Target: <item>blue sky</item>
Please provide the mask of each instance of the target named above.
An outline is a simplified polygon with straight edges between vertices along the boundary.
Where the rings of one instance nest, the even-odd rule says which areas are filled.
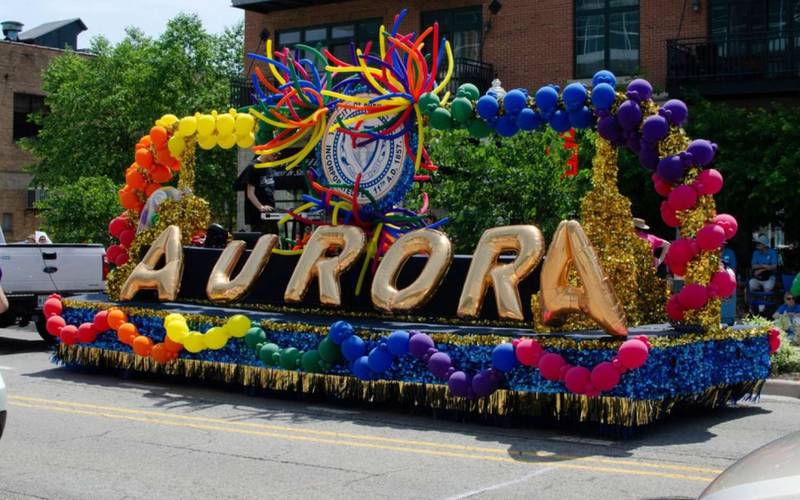
[[[79,48],[87,48],[92,37],[102,34],[111,41],[115,43],[124,38],[124,31],[127,26],[135,26],[143,30],[147,35],[156,36],[163,32],[166,22],[180,12],[196,12],[209,32],[216,33],[243,18],[243,11],[230,6],[231,0],[4,0],[0,9],[0,21],[14,20],[25,24],[23,31],[47,22],[76,17],[80,17],[89,29],[80,34],[78,40]]]

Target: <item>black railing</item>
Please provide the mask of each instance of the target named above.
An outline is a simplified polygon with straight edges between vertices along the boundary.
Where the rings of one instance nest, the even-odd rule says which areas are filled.
[[[244,76],[239,76],[241,77],[232,78],[230,82],[230,104],[232,107],[239,108],[251,105],[255,103],[254,92],[254,88],[250,79]]]
[[[454,94],[457,88],[464,83],[474,83],[482,93],[490,87],[492,81],[495,77],[495,73],[493,65],[473,59],[463,58],[455,58],[453,74],[447,88],[450,92]],[[444,78],[446,73],[446,67],[440,67],[438,77],[440,80]]]
[[[791,90],[800,82],[800,35],[791,36],[784,33],[758,33],[745,36],[727,37],[718,40],[705,38],[676,39],[667,41],[667,62],[668,66],[667,87],[671,93],[683,88],[707,89],[714,93],[738,93],[750,86],[751,90],[757,92],[761,89],[774,91]]]

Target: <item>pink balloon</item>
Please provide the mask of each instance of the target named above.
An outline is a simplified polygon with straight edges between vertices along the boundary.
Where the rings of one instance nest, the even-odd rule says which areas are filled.
[[[597,389],[601,391],[607,391],[612,389],[619,383],[620,377],[620,373],[616,370],[611,362],[606,361],[600,363],[593,368],[591,372],[591,384]]]
[[[712,223],[722,227],[725,232],[725,236],[726,240],[731,239],[737,233],[738,229],[738,224],[736,220],[732,215],[728,214],[719,214],[712,219]]]
[[[668,203],[671,208],[676,211],[687,210],[693,208],[697,202],[697,192],[691,186],[683,185],[675,188],[669,193],[668,199]]]
[[[104,332],[110,328],[107,321],[108,311],[104,310],[99,312],[95,315],[93,320],[93,324],[95,331],[100,332]]]
[[[121,245],[126,248],[130,247],[130,246],[133,241],[135,237],[135,232],[130,229],[125,229],[119,234],[118,238]]]
[[[571,393],[582,394],[586,392],[587,387],[590,383],[591,379],[591,372],[585,367],[576,366],[571,368],[566,372],[565,379],[565,383],[566,387]]]
[[[708,224],[699,230],[696,235],[697,244],[700,249],[706,251],[715,251],[721,248],[725,242],[725,229],[714,223]]]
[[[59,336],[62,342],[67,345],[72,345],[78,343],[78,328],[72,325],[67,325],[61,329]]]
[[[525,339],[518,342],[515,348],[516,357],[520,364],[527,366],[536,366],[538,363],[543,353],[543,350],[537,341],[530,339]]]
[[[640,340],[636,339],[631,339],[624,342],[620,347],[618,353],[618,357],[622,365],[629,369],[635,369],[643,365],[646,361],[649,355],[649,351],[646,344]]]
[[[716,290],[717,297],[726,298],[732,295],[736,289],[736,279],[732,270],[727,269],[725,270],[721,270],[713,274],[711,281],[711,284]]]
[[[48,318],[55,315],[61,315],[63,308],[61,301],[58,299],[53,298],[49,298],[44,302],[43,309],[44,317]]]
[[[699,173],[693,185],[701,195],[713,195],[718,193],[723,187],[723,178],[720,172],[715,169],[707,169]]]
[[[538,367],[543,377],[547,380],[555,381],[560,379],[561,375],[561,368],[567,363],[561,355],[553,353],[546,353],[539,359]]]
[[[67,325],[64,318],[58,315],[53,315],[48,318],[46,322],[46,328],[47,332],[54,336],[58,336],[61,329]]]
[[[97,334],[92,323],[85,322],[81,324],[78,328],[77,333],[77,341],[83,343],[90,343],[95,341]]]
[[[681,225],[680,221],[677,217],[675,210],[671,207],[667,201],[663,201],[660,207],[660,211],[662,219],[667,226],[675,228]]]
[[[655,172],[651,177],[653,182],[655,191],[663,197],[667,197],[674,186],[664,180],[659,176]]]
[[[682,321],[684,318],[684,312],[683,308],[680,303],[677,295],[672,295],[668,300],[666,304],[666,311],[669,318],[674,321]]]
[[[708,292],[705,286],[691,282],[683,287],[678,294],[678,299],[681,306],[685,309],[699,309],[706,305],[708,298]]]
[[[667,252],[667,259],[670,264],[685,265],[699,253],[696,243],[691,239],[683,238],[677,240],[670,245]]]

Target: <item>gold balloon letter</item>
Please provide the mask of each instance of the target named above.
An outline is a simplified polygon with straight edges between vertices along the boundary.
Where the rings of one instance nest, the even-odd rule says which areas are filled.
[[[171,225],[166,228],[153,242],[143,259],[133,270],[123,285],[120,292],[120,301],[131,301],[138,291],[142,289],[157,289],[159,300],[164,301],[172,301],[176,299],[179,291],[183,269],[183,255],[181,241],[181,233],[178,226]],[[165,256],[165,264],[163,268],[156,270],[155,267],[163,256]]]
[[[353,264],[361,254],[364,248],[365,236],[362,230],[355,226],[322,226],[313,232],[294,270],[284,295],[284,301],[289,302],[301,302],[313,278],[318,276],[320,303],[327,305],[341,305],[341,295],[339,281],[339,275]],[[326,251],[339,248],[339,255],[331,257],[325,257]]]
[[[517,225],[488,229],[483,233],[474,254],[461,294],[457,314],[462,317],[478,317],[487,288],[493,285],[499,317],[508,319],[524,320],[518,289],[519,282],[529,275],[539,262],[544,252],[544,239],[539,229],[531,225]],[[504,252],[515,252],[517,255],[513,262],[506,264],[497,264],[498,257]]]
[[[541,292],[543,321],[547,324],[558,324],[562,316],[568,313],[582,311],[603,327],[610,334],[624,336],[628,334],[624,313],[611,284],[601,268],[596,255],[584,231],[577,221],[562,221],[556,230],[541,271]],[[573,263],[584,287],[573,286],[568,282],[569,264]]]
[[[434,294],[452,261],[452,245],[448,238],[441,232],[429,229],[419,229],[403,235],[392,245],[384,256],[373,278],[371,293],[373,304],[384,311],[409,311],[423,304]],[[406,261],[412,256],[421,253],[430,255],[421,273],[413,283],[400,291],[396,286],[398,276]]]
[[[213,301],[233,301],[243,298],[265,267],[278,240],[278,235],[269,234],[261,236],[258,240],[251,254],[236,277],[232,281],[230,277],[246,247],[246,242],[237,240],[231,241],[226,247],[216,263],[209,277],[206,289],[207,297]]]

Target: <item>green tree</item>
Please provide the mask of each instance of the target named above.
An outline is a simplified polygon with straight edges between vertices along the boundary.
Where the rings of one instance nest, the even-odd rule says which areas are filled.
[[[230,77],[241,69],[242,39],[241,23],[218,35],[206,33],[197,15],[180,14],[168,22],[165,32],[157,39],[149,38],[135,28],[128,29],[125,40],[114,46],[101,36],[92,40],[89,56],[70,53],[54,59],[43,75],[43,89],[47,92],[46,105],[49,111],[33,118],[42,127],[37,137],[25,141],[24,146],[33,152],[37,162],[30,167],[35,184],[53,190],[86,176],[107,178],[115,184],[122,184],[125,170],[133,161],[134,145],[153,125],[155,120],[167,112],[182,116],[198,111],[227,110],[229,106]],[[236,172],[236,151],[215,149],[211,151],[198,150],[198,170],[197,193],[209,201],[216,219],[229,224],[233,219],[235,194],[232,187]],[[51,224],[49,212],[43,212],[45,224]]]
[[[37,203],[37,208],[42,210],[44,214],[42,228],[57,242],[80,242],[109,244],[108,222],[120,212],[116,192],[117,187],[108,177],[83,177],[72,183],[62,185],[49,190],[45,199]]]
[[[447,210],[450,222],[445,228],[453,241],[457,252],[471,253],[484,230],[497,226],[515,224],[535,224],[543,231],[548,240],[560,221],[569,217],[579,217],[581,197],[589,187],[589,170],[583,169],[578,176],[568,177],[563,176],[568,153],[564,150],[562,140],[554,132],[548,130],[535,133],[520,133],[509,139],[496,138],[480,141],[469,138],[465,130],[437,134],[431,143],[430,152],[433,162],[442,169],[438,180],[430,190],[431,205]]]

